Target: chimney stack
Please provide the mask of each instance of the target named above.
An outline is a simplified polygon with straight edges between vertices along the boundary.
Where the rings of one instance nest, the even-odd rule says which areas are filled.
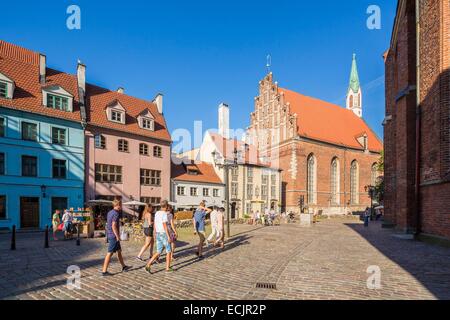
[[[77,69],[77,80],[78,86],[79,102],[80,110],[82,121],[84,127],[87,121],[87,118],[85,106],[86,98],[86,65],[82,64],[80,60],[78,60]]]
[[[222,103],[219,105],[218,114],[218,124],[219,134],[224,137],[224,138],[229,139],[229,107],[226,103]]]
[[[123,87],[119,87],[117,90],[118,93],[123,94],[124,92],[124,88]]]
[[[42,54],[39,54],[39,81],[42,85],[46,83],[46,56]]]
[[[163,112],[163,95],[160,93],[158,93],[155,98],[154,97],[153,103],[155,103],[157,107],[159,113],[162,114]]]

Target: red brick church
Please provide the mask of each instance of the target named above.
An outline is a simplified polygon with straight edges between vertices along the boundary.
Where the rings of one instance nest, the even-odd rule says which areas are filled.
[[[386,76],[385,159],[385,223],[394,227],[403,232],[414,234],[419,237],[431,237],[450,241],[450,1],[422,0],[399,0],[389,51],[385,53]]]
[[[383,146],[381,141],[362,118],[363,104],[362,90],[360,86],[355,56],[354,55],[346,103],[346,108],[282,88],[273,79],[271,72],[259,83],[259,95],[255,99],[255,110],[251,115],[251,124],[247,132],[246,138],[248,143],[257,145],[263,158],[282,169],[282,194],[283,210],[298,212],[300,199],[304,198],[304,204],[318,212],[325,214],[341,214],[363,210],[371,203],[365,187],[376,183],[378,176],[377,165]]]

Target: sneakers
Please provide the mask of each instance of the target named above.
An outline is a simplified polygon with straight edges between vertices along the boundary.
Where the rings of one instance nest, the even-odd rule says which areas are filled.
[[[210,244],[208,240],[206,238],[205,242],[206,248],[209,248]]]
[[[136,259],[142,262],[145,262],[145,260],[140,257],[136,257]]]
[[[199,260],[203,260],[204,258],[204,256],[203,255],[199,255],[198,258]]]
[[[107,271],[105,272],[101,272],[101,275],[104,277],[108,276],[112,276],[112,274]]]
[[[123,267],[122,268],[122,272],[125,272],[131,269],[133,267],[129,266],[125,266]]]

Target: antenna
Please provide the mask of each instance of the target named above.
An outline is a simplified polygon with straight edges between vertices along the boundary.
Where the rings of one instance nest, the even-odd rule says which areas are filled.
[[[266,66],[268,73],[270,73],[271,67],[271,63],[272,63],[271,59],[271,55],[269,53],[267,56],[267,62]]]

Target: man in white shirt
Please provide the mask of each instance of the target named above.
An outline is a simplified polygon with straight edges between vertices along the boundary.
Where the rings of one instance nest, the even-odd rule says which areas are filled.
[[[209,242],[210,242],[214,239],[214,243],[220,236],[220,232],[218,226],[218,215],[217,206],[214,206],[213,210],[210,214],[210,219],[212,230],[211,234],[209,236],[206,240],[206,245],[209,246]]]
[[[156,243],[157,251],[146,265],[145,270],[152,275],[151,268],[152,263],[158,259],[164,249],[166,250],[166,271],[170,272],[175,270],[170,266],[171,260],[171,244],[172,240],[169,234],[169,231],[167,226],[168,218],[167,219],[168,201],[164,199],[161,203],[161,210],[156,212],[154,219],[154,225],[156,237]]]

